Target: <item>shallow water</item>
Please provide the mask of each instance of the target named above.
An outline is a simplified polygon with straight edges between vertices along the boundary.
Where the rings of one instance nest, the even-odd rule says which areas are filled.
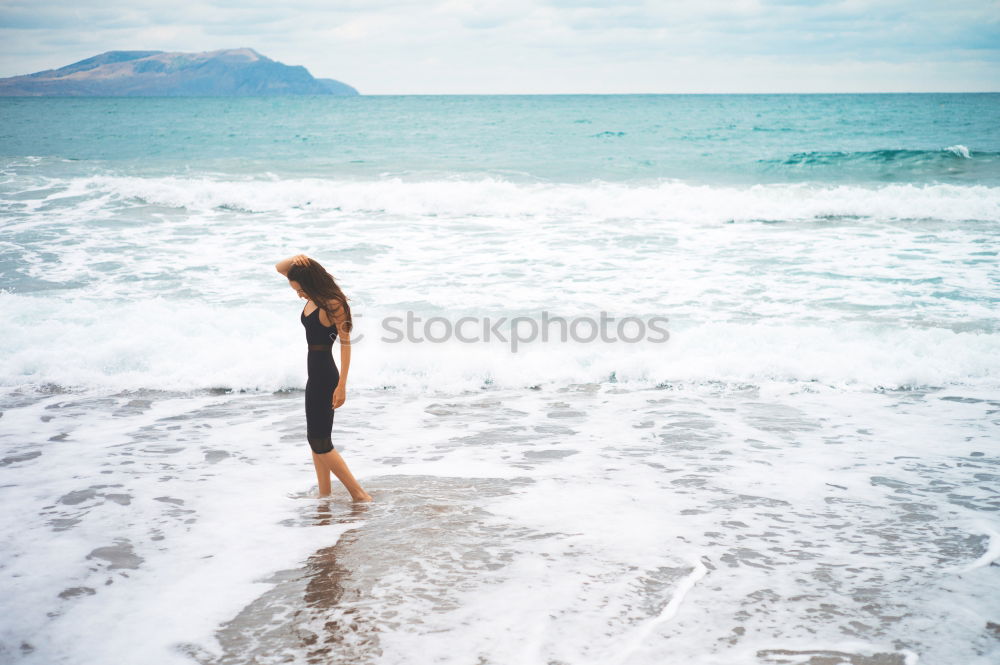
[[[848,393],[816,388],[671,386],[642,390],[578,383],[554,390],[486,390],[442,396],[376,392],[358,395],[335,443],[375,499],[373,504],[350,504],[345,493],[318,500],[304,487],[312,469],[301,445],[300,393],[181,396],[166,393],[54,394],[4,408],[4,529],[22,536],[4,543],[6,640],[29,663],[107,662],[125,653],[149,653],[156,662],[236,663],[339,662],[455,662],[630,663],[692,662],[985,663],[998,654],[996,637],[987,626],[998,611],[992,586],[996,547],[998,400],[946,390]]]

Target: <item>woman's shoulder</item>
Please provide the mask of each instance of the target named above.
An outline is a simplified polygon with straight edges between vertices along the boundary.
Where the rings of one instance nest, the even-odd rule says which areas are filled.
[[[345,319],[344,310],[341,304],[336,301],[329,301],[320,313],[321,319],[321,323],[328,327],[332,327]],[[322,320],[326,318],[326,322]]]

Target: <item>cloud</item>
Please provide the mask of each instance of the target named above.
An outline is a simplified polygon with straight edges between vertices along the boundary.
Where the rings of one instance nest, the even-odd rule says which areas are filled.
[[[283,63],[306,66],[315,76],[338,78],[371,93],[662,92],[811,90],[819,80],[832,90],[896,90],[902,81],[915,90],[1000,89],[996,63],[1000,54],[1000,14],[993,0],[844,0],[836,1],[772,0],[626,1],[576,0],[294,0],[277,4],[270,0],[169,2],[110,0],[101,4],[14,0],[0,7],[0,77],[62,66],[107,50],[138,49],[197,51],[248,46]]]

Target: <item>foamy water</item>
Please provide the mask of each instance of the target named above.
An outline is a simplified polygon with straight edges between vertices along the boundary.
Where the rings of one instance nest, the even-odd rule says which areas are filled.
[[[988,664],[999,658],[997,593],[1000,366],[997,247],[1000,233],[1000,142],[978,96],[887,97],[878,108],[911,114],[907,136],[879,139],[871,98],[632,99],[361,98],[336,107],[200,100],[182,108],[164,100],[14,100],[5,107],[16,128],[3,147],[0,238],[0,487],[4,501],[0,653],[5,661],[39,663],[415,662],[457,663]],[[376,502],[317,499],[304,428],[305,353],[300,301],[272,265],[299,251],[321,260],[352,299],[356,323],[347,403],[337,413],[333,442]],[[667,340],[513,341],[512,318],[598,320],[666,320]],[[473,337],[500,319],[500,340],[430,342],[464,317]],[[389,329],[410,315],[422,340],[394,340]],[[110,135],[104,114],[130,119],[129,131]]]

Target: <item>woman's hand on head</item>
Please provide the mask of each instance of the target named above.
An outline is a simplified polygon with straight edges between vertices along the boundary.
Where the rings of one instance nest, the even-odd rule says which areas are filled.
[[[302,266],[308,266],[311,260],[304,254],[299,254],[294,256],[292,260],[292,264]]]

